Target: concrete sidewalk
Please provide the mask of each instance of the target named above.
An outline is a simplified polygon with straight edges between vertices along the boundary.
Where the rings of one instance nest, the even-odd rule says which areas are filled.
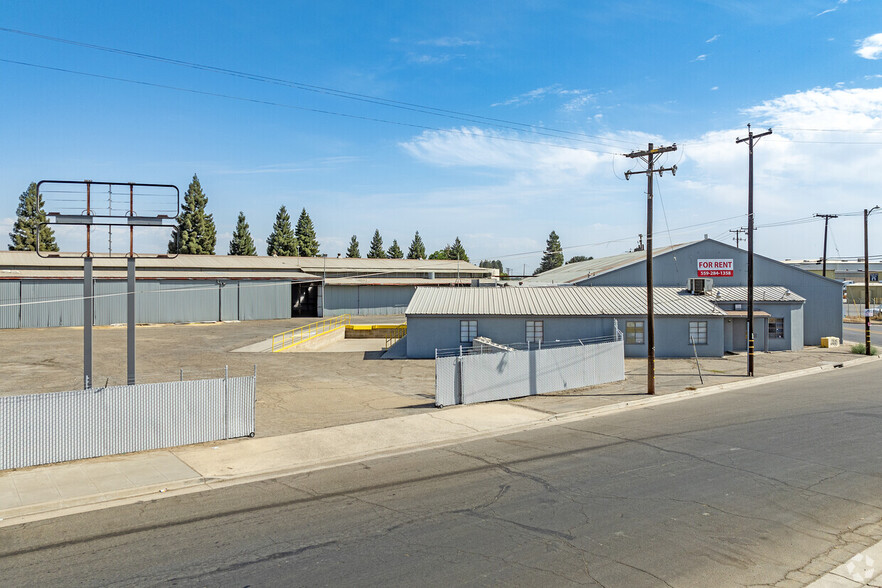
[[[272,437],[240,439],[0,472],[0,527],[187,492],[198,491],[331,467],[364,460],[433,448],[568,421],[595,417],[654,404],[672,402],[752,386],[765,382],[811,375],[834,369],[834,365],[856,365],[881,359],[861,357],[793,371],[786,371],[750,379],[745,378],[695,389],[691,386],[677,391],[667,389],[652,397],[645,395],[639,377],[626,381],[628,393],[535,397],[514,401],[452,407],[419,414],[360,422]]]

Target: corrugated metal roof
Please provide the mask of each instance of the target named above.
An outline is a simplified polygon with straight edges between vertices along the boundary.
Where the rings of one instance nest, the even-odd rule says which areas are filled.
[[[754,300],[758,302],[805,302],[804,298],[784,287],[778,286],[755,286],[753,290],[754,296]],[[748,287],[736,287],[716,287],[706,296],[717,302],[747,302]]]
[[[330,277],[336,274],[357,274],[382,277],[386,274],[426,274],[432,272],[446,276],[458,275],[467,282],[471,277],[491,278],[492,269],[478,267],[470,263],[446,260],[369,259],[365,258],[236,256],[220,255],[180,255],[173,258],[140,257],[137,262],[138,272],[162,272],[167,276],[181,272],[213,272],[219,275],[236,272],[245,277],[250,271],[263,277],[302,277],[303,273],[321,275],[324,271]],[[61,257],[41,258],[34,252],[10,251],[0,251],[0,277],[25,277],[65,277],[64,272],[82,272],[82,259],[78,257]],[[124,256],[111,258],[97,257],[93,261],[95,271],[125,271],[126,263]],[[417,275],[396,277],[421,277]]]
[[[631,252],[563,265],[559,267],[528,278],[523,280],[525,284],[557,284],[578,282],[593,276],[598,275],[645,260],[646,256],[646,251],[634,251]],[[693,244],[693,242],[679,244],[653,249],[653,257]]]
[[[458,284],[463,285],[471,285],[471,278],[461,278],[458,280],[454,277],[445,277],[432,279],[424,278],[394,278],[396,277],[385,278],[368,277],[338,278],[330,277],[326,280],[326,284],[332,286],[366,286],[377,285],[388,286],[392,285],[413,286],[452,285]],[[497,281],[483,279],[480,283],[495,285]],[[317,280],[321,281],[320,275]]]
[[[589,315],[612,316],[637,316],[646,314],[646,289],[641,287],[566,287],[438,288],[424,287],[417,289],[406,311],[406,315],[463,316],[582,316]],[[654,310],[656,315],[681,316],[725,316],[725,312],[718,308],[710,297],[691,295],[679,287],[654,288]]]

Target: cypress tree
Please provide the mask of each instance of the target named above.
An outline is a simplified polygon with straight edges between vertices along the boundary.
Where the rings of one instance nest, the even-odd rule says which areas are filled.
[[[554,230],[549,235],[546,244],[546,249],[544,253],[539,267],[534,273],[534,275],[543,272],[562,266],[564,263],[564,258],[559,238]]]
[[[360,258],[360,254],[359,245],[356,235],[352,235],[351,239],[346,255],[347,258]]]
[[[367,256],[369,258],[386,258],[386,253],[383,247],[383,242],[379,232],[377,228],[374,234],[371,243],[369,252]]]
[[[418,231],[416,231],[407,255],[407,259],[426,259],[426,249]]]
[[[234,231],[232,239],[229,246],[229,255],[257,256],[257,253],[254,242],[249,230],[249,226],[245,219],[244,213],[240,211],[238,217],[237,225]]]
[[[8,250],[27,251],[36,251],[37,234],[39,231],[40,251],[59,251],[55,238],[54,233],[50,226],[45,225],[40,228],[39,224],[47,221],[42,196],[38,195],[36,183],[31,183],[27,189],[19,196],[19,203],[16,210],[17,218],[13,226],[13,231],[9,234],[11,241]]]
[[[320,246],[317,240],[313,224],[304,207],[303,208],[296,227],[295,234],[297,238],[299,255],[302,257],[313,257],[318,256]]]
[[[291,226],[290,216],[287,212],[286,208],[283,204],[276,216],[272,231],[267,240],[267,254],[271,256],[298,256],[298,251],[297,240]]]
[[[397,240],[393,240],[392,246],[388,249],[387,256],[388,258],[397,259],[403,259],[404,257],[403,252],[397,243]]]
[[[198,178],[195,173],[185,195],[182,210],[177,219],[177,225],[173,230],[168,246],[168,253],[199,254],[214,255],[216,240],[216,230],[211,213],[206,215],[207,197],[203,192]]]

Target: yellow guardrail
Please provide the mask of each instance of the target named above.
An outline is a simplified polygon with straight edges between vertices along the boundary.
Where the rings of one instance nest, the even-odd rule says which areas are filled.
[[[403,324],[395,327],[395,329],[391,335],[385,338],[385,348],[388,349],[393,344],[405,336],[407,332],[407,324]]]
[[[326,319],[312,323],[274,335],[273,334],[271,351],[276,352],[283,351],[290,348],[321,335],[344,327],[350,323],[352,315],[347,314]]]

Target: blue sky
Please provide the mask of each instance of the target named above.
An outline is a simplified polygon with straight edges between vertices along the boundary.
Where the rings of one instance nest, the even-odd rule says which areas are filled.
[[[624,180],[623,171],[640,166],[620,155],[654,143],[680,146],[664,160],[680,170],[656,182],[655,244],[664,245],[710,236],[729,241],[729,230],[746,225],[747,147],[735,143],[751,121],[756,129],[775,128],[756,148],[756,252],[778,258],[820,257],[824,223],[810,220],[813,213],[850,213],[882,203],[876,171],[882,155],[882,3],[869,0],[627,2],[151,2],[0,2],[0,195],[0,230],[9,233],[18,197],[31,181],[50,178],[174,183],[184,190],[194,172],[199,176],[219,231],[218,253],[225,253],[239,210],[244,211],[260,252],[281,204],[295,215],[305,206],[314,222],[323,253],[342,253],[355,233],[365,254],[375,228],[389,246],[395,238],[405,250],[417,229],[431,252],[460,237],[473,260],[499,258],[516,272],[535,269],[550,230],[558,232],[567,255],[609,255],[629,250],[645,230],[645,179]],[[862,254],[861,216],[844,216],[831,222],[830,256]],[[86,47],[82,43],[252,74],[244,77]],[[165,248],[166,233],[141,235],[138,247],[146,252]],[[882,214],[871,220],[871,254],[882,254]],[[63,248],[79,248],[79,233],[58,232]]]

